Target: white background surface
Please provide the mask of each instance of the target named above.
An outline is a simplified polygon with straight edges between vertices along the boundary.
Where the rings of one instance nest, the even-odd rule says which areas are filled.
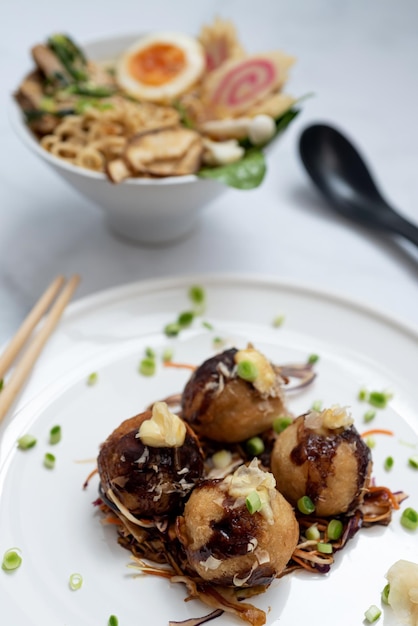
[[[418,126],[416,116],[418,85],[416,62],[418,55],[418,4],[413,0],[354,0],[347,4],[330,0],[198,0],[154,0],[150,2],[79,0],[68,2],[14,0],[2,8],[0,51],[2,62],[0,133],[2,150],[0,224],[0,342],[8,338],[55,274],[78,272],[83,276],[76,298],[101,289],[147,278],[207,272],[267,273],[288,280],[301,281],[360,300],[418,326],[418,257],[412,246],[399,244],[381,236],[375,236],[331,213],[312,187],[298,159],[297,142],[301,130],[313,120],[333,123],[350,135],[368,159],[385,194],[409,218],[418,223]],[[109,34],[162,29],[198,33],[200,26],[217,15],[233,20],[248,51],[255,52],[280,48],[297,57],[287,90],[298,97],[312,91],[315,95],[304,103],[302,113],[274,150],[263,188],[248,192],[229,191],[207,209],[196,230],[185,240],[164,248],[139,248],[113,237],[107,230],[101,211],[82,199],[23,147],[14,135],[7,119],[7,104],[20,79],[31,67],[29,48],[53,32],[66,31],[80,42]]]

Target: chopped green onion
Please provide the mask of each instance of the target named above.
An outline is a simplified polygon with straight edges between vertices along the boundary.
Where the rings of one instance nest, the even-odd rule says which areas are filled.
[[[260,437],[256,436],[247,440],[246,445],[247,452],[252,455],[257,456],[263,453],[265,449],[265,446],[263,441]]]
[[[262,504],[260,497],[257,491],[253,491],[247,496],[246,501],[246,506],[248,510],[251,514],[253,514],[261,510]]]
[[[371,391],[368,397],[368,403],[377,408],[382,409],[386,407],[388,402],[392,398],[392,394],[385,392]]]
[[[272,323],[273,327],[277,328],[282,326],[285,320],[285,316],[283,315],[279,315],[274,318]]]
[[[69,580],[69,585],[70,589],[74,591],[80,589],[83,583],[83,579],[80,573],[74,573],[70,575]]]
[[[373,449],[376,445],[376,441],[373,437],[369,436],[371,437],[367,437],[365,440],[366,445],[370,448],[368,449]]]
[[[202,326],[206,328],[208,330],[213,330],[213,326],[210,322],[206,321],[202,321]]]
[[[165,348],[162,354],[162,361],[165,363],[172,361],[174,353],[173,349],[171,348]]]
[[[155,359],[147,357],[147,358],[142,359],[139,366],[139,373],[144,376],[152,376],[155,374],[156,370],[156,366]]]
[[[409,530],[416,530],[418,527],[418,512],[414,509],[408,506],[403,512],[401,516],[401,523],[403,527]]]
[[[393,457],[390,456],[386,458],[384,462],[384,468],[386,471],[390,471],[392,468],[394,464],[394,460]]]
[[[44,456],[44,466],[48,469],[53,469],[55,466],[56,459],[54,455],[51,453],[46,452]]]
[[[380,618],[381,614],[381,610],[375,605],[371,605],[364,614],[365,615],[365,619],[370,623],[372,623],[376,621]]]
[[[332,554],[333,550],[333,548],[332,544],[323,542],[318,542],[316,547],[318,552],[325,554]]]
[[[299,511],[304,514],[310,514],[314,512],[315,510],[315,506],[311,499],[307,496],[306,495],[302,497],[297,501],[297,506]]]
[[[111,615],[109,618],[108,622],[108,626],[118,626],[119,622],[118,623],[118,619],[115,615]]]
[[[182,328],[184,328],[189,327],[192,323],[195,315],[193,312],[189,311],[185,311],[185,312],[180,313],[177,320],[177,324]]]
[[[237,375],[244,380],[250,382],[254,382],[259,374],[258,369],[252,361],[245,360],[238,363],[237,370]]]
[[[19,568],[22,562],[22,558],[20,552],[20,550],[16,548],[8,549],[4,554],[2,562],[2,569],[6,571],[11,571],[15,570]]]
[[[206,296],[205,291],[203,287],[198,285],[194,285],[190,287],[188,292],[188,296],[192,303],[195,304],[200,305],[204,303],[206,299]]]
[[[321,411],[322,407],[322,402],[321,400],[317,400],[315,401],[314,401],[311,408],[313,408],[311,409],[318,412]]]
[[[61,428],[58,424],[50,429],[49,438],[49,444],[54,445],[60,442],[62,435]]]
[[[215,468],[219,469],[223,469],[229,466],[231,462],[232,458],[231,451],[223,449],[216,452],[212,455],[212,461]]]
[[[4,380],[2,377],[0,380],[0,393],[3,389],[4,385]]]
[[[175,323],[170,323],[166,325],[164,329],[164,333],[169,337],[174,337],[178,335],[181,329],[180,325],[178,323],[174,322]]]
[[[25,434],[17,440],[17,444],[19,449],[25,450],[29,449],[35,446],[37,442],[37,439],[33,436],[29,434]]]
[[[273,430],[278,434],[284,431],[293,421],[292,417],[286,416],[282,416],[277,418],[273,421]]]
[[[390,584],[388,582],[383,589],[381,593],[381,599],[384,604],[388,605],[389,603]]]
[[[364,401],[367,400],[368,396],[368,392],[365,388],[361,388],[358,393],[358,398],[360,401]]]
[[[341,521],[336,519],[332,519],[328,524],[327,531],[328,538],[331,540],[337,540],[341,537],[343,530],[343,525]]]
[[[223,348],[225,344],[225,340],[220,337],[216,337],[214,338],[213,339],[213,345],[214,349],[219,349]]]
[[[414,469],[418,469],[418,455],[414,455],[408,459],[408,465]]]
[[[146,347],[145,352],[145,356],[151,359],[155,359],[156,355],[156,354],[153,348],[149,347]]]
[[[307,360],[307,363],[312,365],[319,361],[319,355],[315,354],[310,354]]]
[[[98,374],[95,372],[94,372],[90,374],[87,379],[87,384],[88,386],[92,386],[96,384],[98,380]]]
[[[305,535],[308,540],[318,541],[320,538],[320,532],[317,525],[318,524],[314,524],[312,525],[306,529],[305,534]]]
[[[372,421],[375,417],[377,412],[371,409],[367,411],[366,411],[363,417],[364,422],[368,423]]]

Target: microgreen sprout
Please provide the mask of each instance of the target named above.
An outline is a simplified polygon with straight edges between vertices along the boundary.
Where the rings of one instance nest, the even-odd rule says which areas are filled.
[[[95,372],[94,372],[90,374],[87,379],[87,384],[88,386],[92,386],[96,384],[98,381],[98,374]]]
[[[37,439],[33,436],[31,434],[27,433],[21,437],[17,440],[17,445],[19,449],[23,450],[27,450],[35,446],[37,442]]]
[[[364,614],[367,621],[367,622],[372,623],[376,621],[380,618],[381,614],[381,610],[375,605],[371,605],[365,612]]]
[[[275,432],[279,434],[285,430],[293,421],[292,417],[286,416],[281,416],[274,419],[273,424],[273,429]]]
[[[315,506],[310,497],[305,495],[300,498],[297,502],[297,507],[300,512],[308,515],[314,512],[315,510]]]
[[[2,569],[5,571],[13,571],[17,569],[21,566],[22,560],[21,554],[19,548],[11,548],[4,553],[2,563]]]
[[[246,448],[248,453],[254,456],[258,456],[264,452],[265,446],[263,441],[260,437],[256,436],[251,438],[246,442]]]
[[[54,445],[60,442],[62,435],[61,426],[57,425],[55,425],[50,429],[49,438],[49,444]]]
[[[248,510],[251,514],[253,514],[261,510],[262,504],[260,497],[257,491],[253,491],[247,496],[246,501],[246,506]]]
[[[409,530],[418,530],[418,512],[414,509],[408,506],[403,512],[401,516],[401,525],[405,528]]]
[[[44,456],[44,460],[43,462],[44,466],[48,469],[53,469],[55,466],[56,460],[55,456],[51,453],[46,452]]]
[[[77,573],[74,573],[70,575],[69,580],[69,586],[71,590],[75,591],[80,589],[83,583],[83,579],[81,574]]]
[[[237,364],[237,375],[244,380],[250,382],[254,382],[259,374],[257,366],[251,361],[248,360],[244,360]]]

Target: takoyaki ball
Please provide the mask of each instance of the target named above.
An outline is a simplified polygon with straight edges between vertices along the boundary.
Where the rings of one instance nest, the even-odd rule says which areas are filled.
[[[186,385],[182,395],[182,416],[192,427],[197,434],[216,441],[230,443],[241,442],[271,427],[274,418],[285,412],[282,386],[283,380],[277,367],[274,366],[259,352],[251,346],[243,350],[229,349],[205,361],[194,373]]]
[[[320,412],[313,411],[299,417],[278,436],[271,457],[271,470],[275,477],[278,490],[295,506],[301,497],[308,496],[315,506],[315,514],[319,516],[329,516],[353,512],[362,501],[369,482],[372,465],[370,451],[353,425],[353,420],[344,408],[335,406]]]
[[[139,517],[161,516],[175,511],[181,501],[204,474],[203,454],[198,440],[192,429],[176,415],[170,412],[166,404],[162,402],[156,402],[152,409],[124,421],[108,438],[101,447],[98,459],[98,469],[103,494],[123,513]]]
[[[189,565],[203,580],[224,586],[241,587],[267,586],[281,573],[290,559],[298,541],[299,529],[292,507],[275,488],[275,481],[273,475],[258,468],[256,459],[248,466],[243,465],[226,478],[207,480],[196,486],[186,504],[183,516],[177,519],[177,535],[184,548]]]

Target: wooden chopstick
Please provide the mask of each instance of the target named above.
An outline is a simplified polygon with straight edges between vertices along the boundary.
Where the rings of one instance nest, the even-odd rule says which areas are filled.
[[[33,330],[46,312],[56,296],[58,296],[45,319],[42,326],[33,338],[0,393],[0,422],[5,416],[28,376],[49,337],[52,333],[79,283],[80,279],[79,275],[73,275],[64,287],[59,295],[58,294],[65,281],[62,276],[58,276],[50,285],[35,305],[11,341],[0,359],[0,379],[6,373],[26,342],[30,337]]]

